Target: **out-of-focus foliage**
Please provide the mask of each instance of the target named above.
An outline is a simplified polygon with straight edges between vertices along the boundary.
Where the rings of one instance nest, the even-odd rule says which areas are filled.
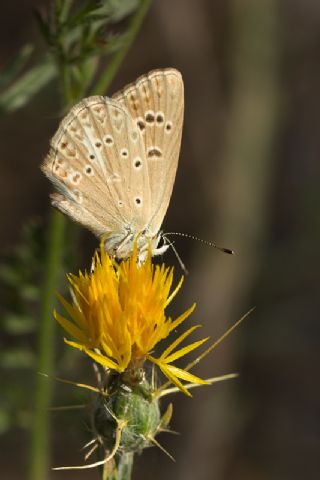
[[[39,301],[40,291],[38,279],[43,267],[43,229],[38,221],[33,221],[24,226],[20,243],[0,259],[0,295],[2,299],[0,317],[0,328],[2,332],[0,349],[1,379],[0,418],[0,433],[15,425],[22,426],[27,426],[30,419],[30,397],[25,394],[32,382],[36,358],[32,342],[32,335],[37,327],[37,306]],[[17,381],[13,382],[13,375]]]
[[[68,67],[68,86],[69,96],[75,99],[80,98],[86,90],[99,75],[99,70],[106,56],[113,55],[123,46],[127,39],[127,30],[121,23],[134,12],[140,4],[139,0],[108,0],[102,1],[92,0],[81,2],[75,2],[71,0],[64,0],[56,3],[56,8],[48,8],[46,12],[35,10],[34,15],[45,42],[51,51],[51,55],[46,55],[36,61],[35,65],[27,65],[32,61],[33,45],[25,45],[14,59],[0,73],[0,114],[8,113],[24,106],[44,87],[60,73],[63,75],[64,68]]]

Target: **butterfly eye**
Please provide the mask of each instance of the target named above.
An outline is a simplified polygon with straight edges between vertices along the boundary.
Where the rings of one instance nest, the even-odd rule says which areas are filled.
[[[166,245],[167,245],[166,241],[162,234],[160,234],[159,236],[158,234],[158,239],[157,248],[160,248]]]

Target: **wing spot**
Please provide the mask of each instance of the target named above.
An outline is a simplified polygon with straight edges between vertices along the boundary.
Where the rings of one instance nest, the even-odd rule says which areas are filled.
[[[134,130],[132,131],[130,132],[132,133],[130,133],[132,141],[135,142],[137,141],[139,134],[138,136],[138,131]]]
[[[94,171],[92,167],[90,165],[86,165],[84,168],[84,173],[88,176],[92,176],[94,175]]]
[[[62,142],[60,146],[61,150],[64,150],[68,145],[68,143],[66,142]]]
[[[55,171],[57,176],[62,179],[64,179],[68,176],[67,175],[66,171],[62,169],[59,165],[56,165],[54,168]]]
[[[114,118],[113,123],[114,126],[117,131],[120,132],[122,129],[123,124],[123,120],[122,117],[118,117],[120,118]]]
[[[133,164],[134,166],[138,171],[139,168],[140,170],[142,166],[142,162],[140,157],[136,157],[134,160]]]
[[[71,178],[71,182],[75,185],[78,185],[80,183],[82,176],[79,172],[75,172],[72,176]]]
[[[141,117],[140,117],[135,121],[137,121],[137,125],[140,130],[141,131],[143,132],[145,128],[145,123]]]
[[[130,96],[130,100],[131,106],[132,107],[134,111],[138,111],[138,105],[136,99],[137,101],[137,97],[132,93]]]
[[[144,84],[143,82],[140,88],[140,89],[142,92],[143,99],[148,103],[150,102],[150,97],[147,89],[145,85]]]
[[[94,154],[90,154],[89,157],[91,160],[95,159],[95,155]]]
[[[155,146],[153,146],[148,149],[148,155],[147,153],[148,158],[156,157],[159,158],[162,156],[162,152],[161,149]]]
[[[134,202],[135,200],[135,204],[139,207],[143,206],[142,205],[142,201],[141,197],[135,197]]]
[[[95,145],[98,149],[99,148],[102,146],[101,142],[96,142]]]
[[[73,195],[77,203],[81,204],[83,200],[83,196],[81,192],[77,190],[73,190]]]
[[[157,125],[162,125],[164,122],[164,113],[162,112],[157,112],[156,117],[156,121]]]
[[[122,200],[118,200],[118,205],[119,207],[123,207],[123,205],[124,205]]]
[[[168,133],[170,133],[172,129],[173,125],[171,121],[167,121],[165,125],[165,131]]]
[[[107,135],[105,138],[105,142],[108,146],[112,146],[114,142],[114,140],[112,136],[111,135]]]
[[[122,158],[127,158],[128,156],[128,149],[124,148],[122,148],[120,153],[121,153]]]
[[[153,124],[155,120],[155,116],[153,111],[150,110],[145,113],[145,119],[148,124]]]

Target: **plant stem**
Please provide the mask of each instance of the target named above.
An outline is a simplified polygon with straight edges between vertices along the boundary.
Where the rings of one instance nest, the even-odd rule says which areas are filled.
[[[109,466],[109,462],[105,464],[103,469],[102,480],[130,480],[131,478],[133,462],[134,454],[135,453],[129,452],[117,455],[116,466],[110,469]]]
[[[139,7],[132,17],[126,33],[123,47],[118,50],[114,55],[110,61],[107,67],[100,77],[95,86],[92,93],[94,95],[100,95],[105,93],[123,61],[129,50],[139,31],[146,14],[151,4],[152,0],[141,0]]]
[[[43,286],[38,349],[38,371],[48,374],[50,378],[44,378],[38,374],[36,381],[35,394],[35,410],[31,440],[31,453],[29,475],[29,480],[42,480],[46,478],[49,464],[49,432],[50,428],[49,423],[49,409],[52,392],[52,382],[50,379],[53,369],[54,345],[54,335],[55,323],[52,318],[52,308],[54,301],[55,290],[59,274],[61,270],[62,258],[63,237],[65,226],[65,220],[61,213],[52,210],[49,221],[48,242],[45,269],[45,277]]]
[[[130,480],[131,478],[134,454],[131,452],[127,452],[129,453],[124,453],[121,455],[117,464],[118,470],[118,480]]]

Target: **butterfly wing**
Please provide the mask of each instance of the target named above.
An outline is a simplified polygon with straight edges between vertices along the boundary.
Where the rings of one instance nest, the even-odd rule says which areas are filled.
[[[112,96],[117,102],[127,109],[143,136],[148,168],[150,186],[152,210],[149,220],[149,230],[152,236],[156,235],[160,228],[167,209],[171,196],[177,168],[181,141],[184,106],[184,90],[181,74],[175,69],[154,70]]]
[[[42,170],[55,186],[59,193],[52,196],[52,204],[94,232],[99,237],[106,234],[112,234],[115,238],[115,245],[128,235],[128,232],[139,232],[146,226],[151,214],[150,207],[151,203],[148,172],[142,135],[125,107],[113,100],[106,97],[94,96],[85,99],[75,106],[63,120],[51,142],[51,149],[42,166]]]

